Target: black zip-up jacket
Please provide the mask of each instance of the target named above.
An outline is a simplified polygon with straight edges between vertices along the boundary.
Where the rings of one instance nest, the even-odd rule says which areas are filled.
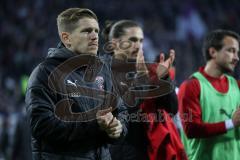
[[[57,48],[50,49],[47,58],[35,68],[30,77],[26,94],[27,112],[29,118],[32,135],[32,144],[33,158],[37,160],[44,159],[48,160],[61,159],[73,160],[92,159],[107,160],[111,159],[109,152],[108,144],[114,141],[113,139],[109,138],[105,132],[100,129],[94,116],[94,111],[99,104],[106,104],[110,105],[110,103],[106,102],[106,98],[101,101],[95,99],[95,97],[99,98],[99,91],[106,91],[111,94],[113,86],[112,88],[111,76],[108,65],[100,60],[102,68],[98,68],[99,61],[96,61],[85,59],[86,63],[90,65],[90,67],[83,66],[79,68],[72,70],[68,68],[69,64],[69,60],[73,60],[76,55],[61,45]],[[127,116],[122,101],[117,99],[117,107],[114,112],[115,116],[120,120],[123,126],[123,130],[120,139],[125,136],[127,131],[126,127],[127,121]],[[71,109],[70,116],[58,114],[57,108],[59,103],[61,103],[63,99],[67,99],[66,103],[59,108],[64,107],[73,102]],[[91,112],[91,115],[79,116],[78,118],[72,119],[77,114],[87,112],[87,111]],[[83,87],[82,91],[75,90],[78,86]],[[66,70],[61,71],[60,67],[65,65]],[[84,96],[85,92],[85,89],[89,89],[87,95]],[[56,70],[56,75],[50,75]],[[96,88],[97,92],[92,90]],[[60,70],[56,69],[57,65]],[[64,78],[60,76],[64,74]],[[99,73],[96,75],[93,73]]]

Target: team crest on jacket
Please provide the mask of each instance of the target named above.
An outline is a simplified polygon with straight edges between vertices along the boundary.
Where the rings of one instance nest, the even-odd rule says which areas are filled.
[[[104,86],[103,83],[104,85],[104,80],[102,76],[97,76],[95,80],[95,82],[100,90],[104,90]]]

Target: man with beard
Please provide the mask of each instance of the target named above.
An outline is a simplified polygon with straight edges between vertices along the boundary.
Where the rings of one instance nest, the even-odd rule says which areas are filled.
[[[110,151],[113,160],[156,160],[160,159],[171,160],[169,159],[183,160],[187,159],[183,146],[175,126],[169,114],[174,115],[177,111],[177,98],[171,81],[166,77],[169,69],[173,62],[175,57],[175,51],[170,49],[169,58],[165,59],[164,54],[160,54],[160,61],[157,63],[145,63],[143,53],[143,44],[144,36],[142,28],[135,21],[129,20],[120,20],[105,28],[104,36],[106,40],[112,42],[113,46],[114,46],[111,66],[113,75],[112,77],[115,90],[122,98],[128,108],[129,118],[129,122],[128,133],[124,141],[120,144],[113,145]],[[152,94],[156,88],[149,88],[154,85],[157,86],[158,90]],[[153,118],[153,115],[158,115]]]
[[[233,72],[236,65],[239,60],[238,54],[239,52],[239,41],[240,39],[238,34],[234,32],[226,30],[215,30],[208,34],[204,40],[203,51],[206,61],[207,61],[205,67],[200,67],[199,71],[194,73],[191,77],[180,86],[178,97],[179,101],[179,110],[184,132],[181,136],[187,153],[190,160],[198,160],[202,159],[206,160],[219,159],[230,159],[235,160],[239,159],[240,151],[240,143],[239,139],[240,135],[239,129],[240,121],[240,112],[239,105],[240,101],[239,86],[237,82],[229,73]]]

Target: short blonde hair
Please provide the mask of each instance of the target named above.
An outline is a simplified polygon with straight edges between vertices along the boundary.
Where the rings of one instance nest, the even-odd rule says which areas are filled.
[[[61,32],[69,32],[71,33],[76,27],[76,25],[79,20],[79,19],[86,18],[92,18],[98,21],[97,17],[94,12],[88,9],[84,8],[70,8],[60,13],[57,18],[57,25],[59,34],[59,36]]]

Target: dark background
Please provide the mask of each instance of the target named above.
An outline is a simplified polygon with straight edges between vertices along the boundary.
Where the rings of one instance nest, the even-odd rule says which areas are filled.
[[[145,36],[144,43],[144,51],[145,59],[153,62],[160,52],[168,53],[170,48],[176,49],[176,83],[178,86],[204,63],[201,49],[203,37],[210,31],[216,29],[230,29],[239,33],[240,29],[240,2],[236,0],[166,0],[65,0],[2,0],[0,3],[0,159],[5,156],[5,159],[22,159],[18,152],[25,147],[19,145],[19,138],[13,138],[21,136],[27,137],[28,133],[21,121],[24,117],[25,112],[24,101],[24,90],[27,78],[35,66],[45,58],[48,48],[56,46],[59,41],[56,24],[56,18],[58,14],[66,8],[73,7],[89,8],[95,12],[99,18],[100,28],[102,28],[106,20],[134,19],[143,27]],[[102,50],[102,43],[99,50]],[[239,66],[236,71],[239,72]],[[239,74],[236,74],[237,79]]]

